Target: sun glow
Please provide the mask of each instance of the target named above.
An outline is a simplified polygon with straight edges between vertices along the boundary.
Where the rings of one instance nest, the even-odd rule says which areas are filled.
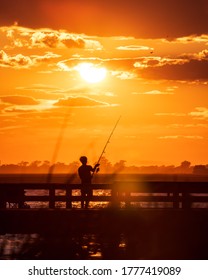
[[[86,82],[91,83],[96,83],[100,82],[105,79],[107,71],[106,70],[103,66],[102,68],[97,66],[96,66],[92,63],[82,63],[77,66],[77,69],[80,75]]]

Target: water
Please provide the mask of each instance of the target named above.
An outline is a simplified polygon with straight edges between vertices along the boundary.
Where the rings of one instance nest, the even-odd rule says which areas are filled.
[[[142,227],[135,227],[134,224],[125,225],[122,230],[117,230],[116,225],[109,224],[103,232],[96,232],[87,233],[83,232],[58,235],[54,234],[50,235],[41,235],[37,233],[27,234],[10,234],[0,235],[0,259],[6,259],[10,260],[17,259],[207,259],[208,245],[206,239],[207,232],[205,226],[204,218],[200,217],[192,222],[192,216],[187,219],[189,223],[186,226],[186,219],[178,221],[178,219],[168,219],[168,222],[154,221],[144,218],[144,223]],[[208,178],[203,176],[189,175],[139,175],[135,174],[131,175],[119,174],[121,175],[96,175],[94,183],[111,183],[116,180],[121,181],[141,181],[145,180],[152,181],[207,181]],[[47,179],[47,175],[39,174],[32,174],[28,175],[0,175],[1,183],[31,183],[44,183]],[[53,175],[51,182],[58,183],[65,183],[68,175]],[[108,206],[108,202],[90,202],[90,208],[102,208]],[[46,195],[49,191],[38,190],[34,191],[28,190],[25,195]],[[48,207],[48,205],[40,202],[29,202],[30,208],[37,208]],[[95,195],[111,195],[105,190],[96,190]],[[65,207],[64,202],[57,202],[56,207],[61,208]],[[80,202],[73,202],[73,208],[80,208]],[[57,195],[65,195],[65,190],[57,190]],[[72,183],[79,183],[78,178],[74,175]],[[72,195],[80,195],[79,190],[74,190]],[[145,207],[144,203],[139,203],[135,207]],[[160,208],[160,203],[156,205]],[[206,203],[203,207],[207,208]],[[155,202],[152,207],[156,206]],[[194,207],[198,207],[197,203]]]

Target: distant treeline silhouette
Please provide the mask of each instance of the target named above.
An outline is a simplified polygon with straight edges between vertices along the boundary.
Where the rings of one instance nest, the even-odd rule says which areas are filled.
[[[171,165],[167,166],[163,165],[159,166],[158,165],[142,166],[137,166],[133,165],[128,167],[125,160],[120,160],[114,164],[110,162],[107,158],[103,157],[100,163],[100,173],[108,174],[115,173],[138,174],[151,174],[149,173],[156,174],[158,173],[163,174],[190,174],[194,173],[195,174],[199,174],[208,175],[208,165],[198,165],[192,166],[190,162],[185,160],[178,166]],[[36,160],[32,162],[22,161],[16,164],[0,164],[0,174],[29,174],[33,173],[38,174],[45,174],[49,173],[49,170],[53,170],[53,173],[59,174],[62,173],[66,174],[73,173],[77,173],[78,168],[80,164],[77,160],[70,163],[58,162],[51,164],[48,160],[42,161]]]

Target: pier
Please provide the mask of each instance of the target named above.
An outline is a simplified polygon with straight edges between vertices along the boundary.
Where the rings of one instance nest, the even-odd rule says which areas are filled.
[[[208,182],[184,182],[147,181],[143,182],[117,182],[113,184],[92,184],[93,195],[90,199],[91,202],[108,202],[111,207],[126,208],[133,207],[133,205],[138,208],[163,208],[186,209],[193,208],[197,202],[197,208],[207,208],[203,206],[207,203],[208,207]],[[74,194],[73,191],[80,191],[82,185],[78,184],[43,183],[2,183],[0,186],[0,208],[12,208],[12,206],[18,209],[26,208],[26,202],[42,202],[46,203],[45,208],[56,209],[59,202],[65,203],[62,208],[73,209],[73,202],[77,202],[82,200],[81,194]],[[98,193],[99,189],[103,194]]]
[[[54,247],[54,240],[64,240],[64,244],[60,243],[56,252],[61,251],[60,256],[55,254],[53,258],[70,258],[65,251],[65,245],[71,239],[70,252],[74,244],[74,240],[79,237],[83,240],[83,236],[96,236],[96,242],[100,244],[102,258],[109,259],[207,259],[208,255],[208,182],[117,182],[113,184],[93,184],[93,195],[90,200],[90,209],[81,209],[80,184],[65,184],[53,183],[49,184],[37,183],[24,183],[20,184],[10,183],[0,184],[0,234],[37,234],[50,241],[51,246]],[[36,207],[29,207],[30,202],[37,203]],[[44,203],[44,207],[40,203]]]

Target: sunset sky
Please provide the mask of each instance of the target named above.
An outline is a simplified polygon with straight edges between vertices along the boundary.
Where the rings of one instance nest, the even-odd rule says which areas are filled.
[[[82,154],[88,156],[90,163],[94,163],[98,158],[117,120],[122,116],[104,155],[113,163],[122,159],[127,161],[126,165],[179,165],[184,159],[194,164],[208,164],[208,1],[204,0],[130,0],[126,1],[112,0],[29,0],[0,0],[0,156],[1,164],[25,161],[43,160],[68,162],[77,161]]]

